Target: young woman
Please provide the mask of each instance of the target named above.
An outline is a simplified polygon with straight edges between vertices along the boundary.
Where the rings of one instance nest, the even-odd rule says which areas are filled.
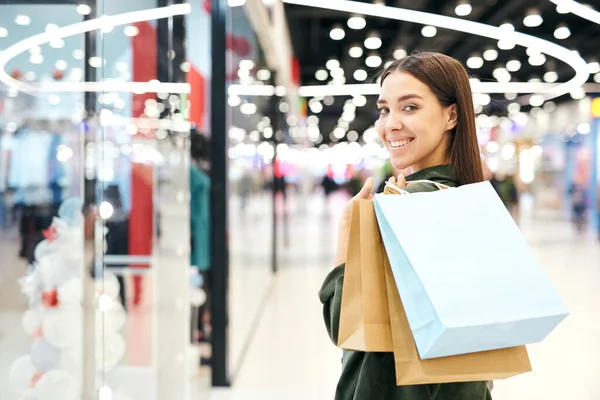
[[[483,172],[477,140],[472,97],[468,75],[463,66],[456,60],[442,54],[425,52],[411,55],[390,65],[382,72],[380,93],[377,103],[379,118],[376,123],[376,131],[389,152],[392,166],[397,170],[409,169],[411,173],[407,176],[399,175],[397,179],[390,178],[393,183],[409,192],[437,191],[434,185],[425,183],[409,184],[415,180],[430,180],[453,187],[483,181]],[[392,353],[371,353],[344,351],[341,377],[337,387],[335,400],[479,400],[492,399],[485,382],[476,382],[403,386],[396,386],[394,359]],[[358,199],[371,197],[373,179],[369,177],[360,192],[348,202],[340,218],[336,263],[337,267],[328,275],[319,294],[324,307],[324,318],[328,332],[332,340],[337,343],[341,299],[352,203]]]

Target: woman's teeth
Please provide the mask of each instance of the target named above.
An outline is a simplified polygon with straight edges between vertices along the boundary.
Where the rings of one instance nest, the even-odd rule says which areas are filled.
[[[394,148],[399,148],[404,146],[412,141],[414,139],[404,139],[406,140],[394,141],[390,141],[390,146]]]

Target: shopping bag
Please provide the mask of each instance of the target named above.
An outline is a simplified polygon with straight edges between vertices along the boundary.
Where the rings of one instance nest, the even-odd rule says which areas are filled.
[[[420,357],[425,359],[519,346],[541,341],[568,315],[568,311],[548,277],[542,269],[514,221],[488,181],[445,190],[392,196],[376,195],[374,202],[379,226],[392,269]]]
[[[343,284],[338,337],[338,346],[343,349],[360,351],[377,352],[392,352],[392,345],[387,300],[385,274],[383,268],[383,245],[378,227],[372,200],[363,199],[357,201],[353,204],[348,251]]]
[[[390,318],[397,385],[401,386],[405,385],[481,381],[501,379],[532,371],[526,347],[522,346],[510,348],[427,360],[421,360],[417,351],[401,300],[387,258],[384,258],[385,262],[386,284],[390,314]]]

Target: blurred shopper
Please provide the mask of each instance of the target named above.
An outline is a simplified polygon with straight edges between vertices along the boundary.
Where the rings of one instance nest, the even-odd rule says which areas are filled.
[[[191,146],[190,151],[192,161],[190,167],[190,201],[191,265],[197,268],[204,277],[202,289],[206,292],[206,302],[197,309],[192,309],[192,314],[195,318],[195,325],[191,328],[196,331],[194,341],[204,341],[208,339],[210,330],[210,313],[209,309],[210,299],[210,271],[211,267],[210,262],[210,189],[211,183],[208,175],[210,156],[210,142],[208,138],[194,129],[191,133]]]
[[[570,189],[572,216],[573,223],[577,232],[582,233],[586,230],[586,226],[588,203],[588,194],[584,184],[578,182],[574,182]]]
[[[409,192],[436,191],[435,185],[424,183],[409,183],[415,180],[432,180],[452,187],[483,181],[483,173],[477,140],[472,95],[466,70],[457,60],[441,54],[427,52],[414,54],[394,62],[383,71],[378,102],[379,114],[376,127],[379,136],[390,153],[390,160],[394,168],[403,170],[409,167],[412,173],[405,178],[401,175],[391,181]],[[431,400],[482,400],[491,398],[486,382],[473,382],[404,386],[396,386],[394,357],[392,353],[368,353],[344,350],[341,375],[334,400]],[[336,262],[337,266],[327,277],[319,294],[322,303],[327,330],[333,342],[337,344],[341,300],[352,206],[357,199],[370,198],[374,179],[369,177],[359,193],[347,203],[340,218]]]

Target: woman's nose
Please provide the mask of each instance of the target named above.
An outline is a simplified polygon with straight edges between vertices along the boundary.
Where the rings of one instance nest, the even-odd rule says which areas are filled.
[[[386,132],[392,132],[401,130],[403,126],[401,121],[399,117],[391,113],[390,113],[387,118],[385,124],[385,128]]]

